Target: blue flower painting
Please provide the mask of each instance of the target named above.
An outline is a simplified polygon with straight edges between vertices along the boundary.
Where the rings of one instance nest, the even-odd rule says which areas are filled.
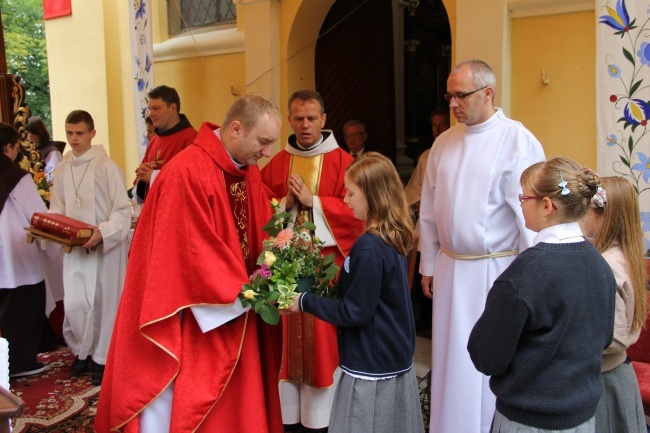
[[[608,13],[599,17],[599,23],[615,30],[613,36],[617,42],[610,44],[613,50],[621,51],[607,54],[605,67],[610,78],[617,80],[608,86],[615,91],[608,93],[608,103],[613,105],[612,113],[616,116],[615,129],[607,131],[605,142],[608,152],[616,152],[617,156],[612,164],[612,168],[615,173],[630,180],[634,185],[639,196],[650,189],[650,150],[640,151],[648,146],[647,126],[650,119],[650,101],[648,101],[648,83],[644,83],[650,64],[650,44],[645,36],[650,30],[650,10],[647,17],[641,17],[642,26],[636,26],[637,18],[629,13],[625,0],[616,0],[614,8],[608,0],[603,8]]]
[[[136,5],[135,19],[137,20],[143,18],[146,13],[145,7],[146,5],[144,1],[145,0],[136,0],[135,6]]]
[[[153,87],[153,51],[150,21],[151,8],[147,8],[147,2],[144,0],[134,0],[130,3],[131,7],[130,13],[131,41],[131,53],[132,59],[131,66],[133,75],[133,91],[136,108],[136,133],[138,145],[138,154],[141,159],[144,155],[148,141],[141,139],[146,136],[146,126],[144,120],[147,115],[148,97],[148,93]]]
[[[615,34],[623,37],[625,33],[636,28],[634,25],[635,21],[630,22],[630,18],[624,0],[618,0],[616,4],[616,8],[615,10],[608,6],[607,5],[608,15],[600,16],[601,20],[600,23],[605,24],[616,30]]]

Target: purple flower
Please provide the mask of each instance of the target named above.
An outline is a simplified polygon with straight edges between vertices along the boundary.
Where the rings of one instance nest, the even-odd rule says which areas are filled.
[[[264,263],[261,265],[260,274],[263,278],[269,278],[272,276],[272,272],[269,266]]]
[[[139,78],[137,82],[137,88],[139,92],[142,92],[144,90],[145,86],[145,81],[143,78]]]
[[[144,70],[149,73],[153,64],[148,54],[146,54],[145,63],[145,65]]]
[[[144,0],[140,0],[135,14],[135,18],[136,20],[143,17],[146,12],[145,9],[146,4],[145,4]]]
[[[272,276],[272,272],[267,264],[262,264],[260,269],[255,270],[253,274],[250,278],[251,281],[258,277],[261,278],[269,278]]]

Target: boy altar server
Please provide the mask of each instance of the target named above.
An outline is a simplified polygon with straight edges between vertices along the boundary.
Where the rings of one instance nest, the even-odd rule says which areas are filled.
[[[84,246],[75,248],[64,257],[63,268],[64,290],[64,312],[63,337],[76,357],[70,373],[72,377],[86,373],[92,364],[92,385],[101,384],[116,312],[123,286],[127,260],[127,237],[131,221],[130,204],[126,190],[123,172],[100,145],[91,145],[95,133],[93,117],[85,111],[75,110],[68,115],[65,126],[67,140],[72,149],[54,171],[55,180],[49,211],[62,214],[95,226],[92,236]]]

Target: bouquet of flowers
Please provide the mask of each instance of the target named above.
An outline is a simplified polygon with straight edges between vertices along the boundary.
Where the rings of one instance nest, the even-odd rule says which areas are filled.
[[[47,180],[45,173],[41,171],[35,174],[33,178],[35,184],[37,188],[39,194],[42,199],[47,207],[49,208],[50,204],[50,200],[51,194],[50,190],[51,184]]]
[[[291,222],[293,216],[288,212],[279,212],[279,203],[274,199],[271,203],[275,212],[264,229],[270,237],[263,242],[263,250],[256,263],[261,266],[250,277],[250,283],[243,285],[239,297],[244,307],[251,305],[255,311],[267,323],[274,325],[278,323],[280,316],[278,310],[292,305],[291,298],[299,293],[308,291],[322,296],[331,296],[332,281],[340,270],[334,261],[334,253],[324,257],[321,253],[324,243],[314,236],[315,226],[310,221],[300,226],[285,228],[285,222]]]

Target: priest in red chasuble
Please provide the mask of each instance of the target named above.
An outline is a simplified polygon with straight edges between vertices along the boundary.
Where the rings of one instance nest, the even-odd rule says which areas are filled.
[[[132,245],[125,286],[114,329],[94,429],[100,433],[111,431],[173,433],[195,432],[282,433],[282,425],[277,384],[281,355],[281,328],[267,325],[252,312],[242,307],[238,295],[254,270],[264,236],[261,227],[268,221],[271,211],[256,164],[259,158],[270,156],[272,143],[278,139],[281,121],[278,107],[267,96],[248,94],[237,99],[228,111],[222,127],[204,122],[194,143],[179,153],[164,167],[150,191]]]
[[[285,149],[276,154],[262,170],[262,177],[270,198],[281,200],[281,206],[295,214],[297,224],[309,219],[316,225],[316,236],[325,242],[324,255],[335,254],[337,264],[341,266],[355,240],[364,231],[362,222],[355,218],[351,210],[343,201],[345,195],[344,180],[345,169],[353,162],[353,157],[338,146],[332,131],[323,129],[326,118],[322,97],[317,91],[303,90],[294,93],[289,100],[289,120],[294,133],[289,138]],[[283,421],[286,431],[302,429],[307,432],[327,431],[334,388],[335,371],[339,363],[336,328],[306,312],[282,317],[284,350],[280,387]]]

